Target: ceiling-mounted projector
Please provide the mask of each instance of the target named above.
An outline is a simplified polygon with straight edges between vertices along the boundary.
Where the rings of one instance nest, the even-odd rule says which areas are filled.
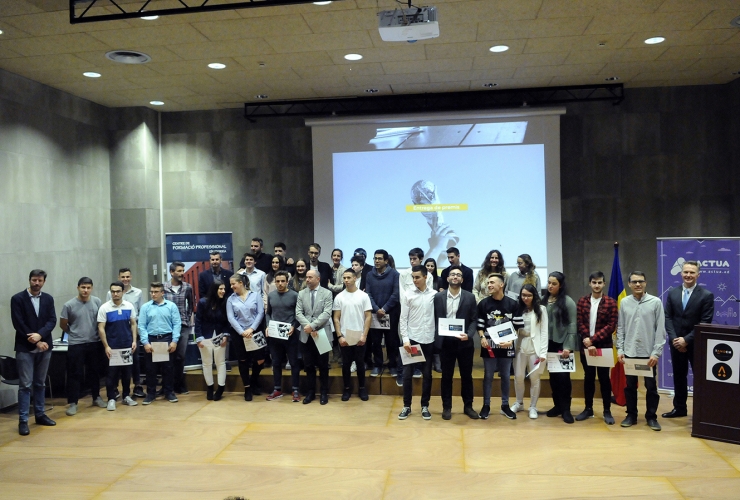
[[[418,8],[398,9],[394,10],[382,11],[378,14],[379,20],[379,33],[383,41],[405,41],[409,42],[439,37],[439,26],[437,20],[437,11],[436,7],[420,7]]]

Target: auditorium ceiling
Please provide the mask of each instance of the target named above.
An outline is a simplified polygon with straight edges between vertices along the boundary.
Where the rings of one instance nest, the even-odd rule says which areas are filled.
[[[109,107],[150,106],[151,100],[165,102],[158,110],[171,111],[242,107],[245,102],[286,100],[400,94],[596,84],[615,82],[631,87],[724,84],[740,75],[740,29],[730,24],[740,13],[739,0],[431,0],[422,4],[438,7],[440,38],[415,42],[382,42],[377,29],[377,12],[400,5],[391,0],[343,0],[320,6],[311,4],[231,10],[209,13],[162,16],[155,20],[133,19],[70,25],[68,0],[0,0],[0,68]],[[145,65],[120,64],[106,59],[105,53],[114,50],[137,50],[152,57]],[[661,44],[647,45],[645,39],[658,36],[666,38]],[[347,61],[344,56],[350,53],[363,55],[360,61]],[[495,53],[488,50],[495,45],[509,46],[507,51]],[[83,72],[99,72],[100,78],[86,78]],[[171,3],[177,0],[153,0],[151,5]],[[210,69],[209,63],[222,63],[225,69]],[[101,10],[116,11],[107,1]],[[183,0],[191,6],[203,0]]]

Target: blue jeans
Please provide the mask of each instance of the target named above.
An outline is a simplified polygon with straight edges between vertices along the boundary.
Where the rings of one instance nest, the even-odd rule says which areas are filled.
[[[484,405],[490,405],[492,389],[492,385],[495,372],[499,371],[501,378],[501,396],[503,405],[508,405],[510,392],[510,372],[512,364],[514,358],[483,358],[484,364],[484,376],[483,387]]]
[[[34,353],[16,352],[16,363],[19,376],[18,404],[19,410],[19,421],[23,422],[27,422],[29,418],[30,403],[32,389],[33,391],[34,407],[35,417],[38,418],[45,414],[45,382],[48,368],[52,353],[51,349],[43,352]]]

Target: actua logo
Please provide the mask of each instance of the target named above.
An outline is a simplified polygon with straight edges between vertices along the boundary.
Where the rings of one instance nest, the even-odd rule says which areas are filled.
[[[719,260],[705,260],[699,262],[703,268],[729,268],[730,266],[729,261]]]

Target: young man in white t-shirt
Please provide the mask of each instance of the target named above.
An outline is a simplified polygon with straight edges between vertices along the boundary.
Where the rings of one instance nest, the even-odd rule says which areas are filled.
[[[368,393],[365,387],[365,370],[364,361],[367,335],[370,327],[372,307],[370,300],[367,294],[356,287],[356,273],[350,269],[343,273],[344,290],[336,296],[333,306],[333,319],[341,349],[343,362],[342,371],[344,386],[342,401],[348,401],[351,396],[351,366],[353,362],[357,365],[358,393],[361,400],[366,402],[369,398]]]

